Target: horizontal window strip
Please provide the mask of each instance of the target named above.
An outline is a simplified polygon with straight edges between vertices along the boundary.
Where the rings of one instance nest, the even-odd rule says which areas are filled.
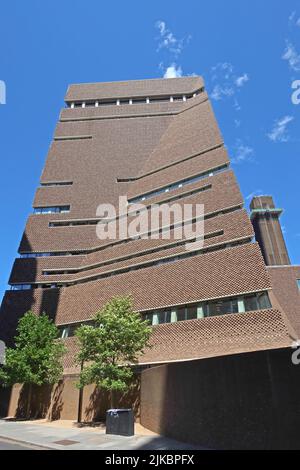
[[[143,193],[128,200],[129,203],[134,203],[142,201],[147,199],[152,198],[161,194],[179,189],[185,185],[192,184],[208,177],[210,177],[225,171],[228,170],[228,164],[223,164],[225,165],[218,166],[200,173],[169,184],[150,191],[146,193]]]
[[[77,136],[56,136],[54,137],[54,141],[62,141],[75,140],[79,140],[92,139],[93,136],[91,135],[81,135]]]
[[[151,260],[133,265],[129,267],[119,268],[116,270],[112,270],[90,276],[86,276],[75,280],[66,280],[62,282],[57,281],[39,282],[30,284],[32,289],[39,288],[58,288],[71,286],[110,277],[132,271],[161,265],[176,262],[181,260],[219,250],[233,247],[251,242],[252,237],[243,237],[233,241],[212,245],[208,247],[192,251],[189,251],[183,254],[177,254],[156,260]],[[11,290],[17,290],[18,283],[11,283]]]
[[[102,120],[121,119],[129,119],[159,117],[179,115],[187,110],[189,110],[199,105],[208,101],[208,97],[206,97],[196,104],[190,105],[189,107],[182,109],[164,111],[136,113],[127,114],[103,115],[93,116],[89,116],[71,117],[65,118],[61,117],[59,122],[73,122]],[[175,100],[176,104],[181,101]],[[77,109],[83,106],[76,106]]]
[[[57,221],[49,221],[49,227],[73,226],[96,225],[104,219],[70,219],[71,220]],[[194,190],[182,193],[181,194],[172,196],[173,197],[166,198],[156,203],[158,205],[173,201],[182,199],[191,195],[211,189],[213,185],[209,184],[199,188],[195,188]],[[130,211],[124,216],[122,215],[112,219],[105,219],[104,223],[113,221],[118,220],[127,216],[135,215],[135,211],[131,212]],[[146,206],[145,207],[145,211],[151,208],[151,204]],[[141,213],[142,211],[138,211]]]
[[[159,309],[147,312],[142,314],[143,318],[149,321],[152,326],[162,324],[195,319],[200,319],[210,317],[230,314],[245,313],[251,311],[263,310],[271,308],[271,304],[267,290],[266,291],[250,294],[211,300],[206,302],[194,303],[187,305],[176,306],[164,309]]]
[[[179,246],[182,246],[195,240],[195,236],[191,239],[177,240],[173,242],[164,244],[163,246],[154,247],[142,251],[136,252],[116,258],[111,259],[91,265],[86,266],[82,266],[79,268],[70,268],[58,270],[56,269],[46,269],[41,274],[46,275],[75,274],[100,267],[111,265],[119,262],[124,261],[142,256],[153,253],[157,253],[161,251]],[[210,239],[214,237],[220,236],[224,234],[224,230],[218,230],[204,235],[204,240]]]
[[[20,258],[33,258],[41,256],[74,256],[83,255],[111,248],[111,247],[127,243],[136,241],[136,239],[129,238],[127,239],[117,240],[113,242],[100,246],[78,250],[66,251],[41,252],[20,252]],[[210,213],[204,214],[204,220],[207,220],[216,217],[220,215],[226,214],[240,210],[243,208],[243,204],[229,207],[216,211]],[[174,229],[176,225],[169,225],[170,230]],[[196,222],[196,219],[191,219],[190,223]],[[160,229],[161,232],[166,227]],[[150,235],[150,231],[146,233]]]
[[[58,251],[56,252],[21,252],[20,254],[20,258],[25,258],[23,259],[30,258],[48,257],[57,256],[79,256],[84,255],[87,253],[84,251],[78,251],[72,252]]]
[[[68,186],[73,185],[73,181],[53,181],[51,182],[41,182],[40,185],[42,187],[51,187],[64,186]]]
[[[135,240],[131,238],[126,238],[128,239],[117,240],[113,242],[105,244],[107,245],[90,248],[89,248],[84,251],[86,253],[90,253],[104,250],[113,246],[120,245],[125,243],[134,242]],[[243,206],[242,205],[238,205],[227,208],[221,209],[221,210],[205,214],[204,215],[204,220],[210,219],[211,218],[216,217],[219,215],[225,214],[236,211],[237,210],[241,210]],[[170,230],[176,227],[176,224],[172,224],[174,225],[169,226]],[[158,230],[159,233],[164,229],[168,227],[164,227]],[[192,219],[189,223],[192,223],[196,221],[196,219]],[[149,236],[152,232],[146,232]],[[81,249],[80,253],[84,252]],[[99,221],[100,220],[95,221],[98,223]],[[141,236],[143,235],[145,234],[141,234]],[[186,223],[188,222],[187,220]]]
[[[214,316],[233,314],[239,314],[272,308],[267,290],[252,293],[229,297],[212,299],[208,301],[200,301],[187,304],[182,304],[171,306],[164,308],[160,308],[140,313],[143,319],[148,321],[153,326],[168,323],[176,323],[180,321],[184,321],[207,318]],[[95,326],[94,320],[87,320],[66,324],[58,325],[60,332],[61,338],[65,338],[74,336],[77,329],[83,325]]]
[[[68,205],[64,205],[66,206],[46,206],[34,207],[33,209],[33,213],[36,214],[43,214],[62,213],[66,213],[70,212],[70,206]]]
[[[173,95],[149,96],[140,96],[124,98],[99,99],[89,100],[90,99],[82,100],[69,100],[65,102],[68,107],[74,108],[83,107],[81,108],[90,107],[95,107],[120,105],[147,104],[162,102],[185,101],[194,98],[201,93],[206,89],[203,87],[190,93],[179,93]]]

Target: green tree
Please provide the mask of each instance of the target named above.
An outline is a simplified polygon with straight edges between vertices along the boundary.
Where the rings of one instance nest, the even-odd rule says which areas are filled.
[[[138,357],[149,344],[148,343],[151,331],[148,321],[142,320],[141,315],[133,310],[132,298],[129,295],[124,297],[114,297],[95,315],[94,320],[95,326],[82,326],[76,330],[76,335],[80,344],[80,351],[77,359],[81,366],[80,380],[78,384],[78,388],[82,388],[86,385],[95,383],[98,386],[110,391],[111,403],[111,407],[115,407],[114,398],[114,391],[124,391],[128,389],[130,381],[133,375],[132,365],[138,362]]]
[[[17,334],[15,337],[15,348],[6,348],[5,357],[5,363],[0,370],[0,383],[5,386],[9,386],[18,383],[28,384],[29,388],[27,408],[27,416],[29,416],[32,390],[32,385],[55,384],[61,377],[63,372],[63,368],[61,360],[66,348],[58,338],[59,334],[58,329],[45,313],[39,316],[29,311],[19,320],[17,328]]]

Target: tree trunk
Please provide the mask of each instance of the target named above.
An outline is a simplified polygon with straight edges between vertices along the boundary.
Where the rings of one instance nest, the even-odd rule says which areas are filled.
[[[82,412],[83,394],[83,388],[80,388],[79,391],[78,409],[77,422],[78,424],[81,423],[82,416]],[[80,373],[81,373],[83,369],[84,363],[84,361],[81,362]]]
[[[110,390],[110,405],[111,409],[114,409],[116,406],[116,397],[115,390]]]
[[[78,409],[77,424],[81,423],[82,415],[82,410],[83,394],[83,388],[80,388],[79,390],[79,394]]]

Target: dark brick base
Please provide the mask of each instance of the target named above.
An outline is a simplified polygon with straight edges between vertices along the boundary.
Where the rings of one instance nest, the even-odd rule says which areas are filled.
[[[199,444],[205,448],[222,449],[300,449],[299,429],[300,425],[300,366],[293,365],[291,361],[291,349],[258,352],[182,363],[177,363],[155,367],[146,370],[142,373],[141,390],[141,424],[149,429],[184,442]]]

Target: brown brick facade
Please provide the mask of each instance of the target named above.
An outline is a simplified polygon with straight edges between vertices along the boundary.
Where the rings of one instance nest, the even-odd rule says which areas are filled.
[[[88,320],[114,295],[132,294],[136,310],[142,311],[271,290],[271,284],[258,245],[252,242],[253,232],[234,173],[229,167],[229,158],[201,77],[188,77],[180,79],[137,81],[71,85],[66,96],[67,108],[61,111],[41,178],[41,186],[36,190],[33,207],[71,206],[68,213],[34,214],[29,216],[19,248],[20,253],[42,252],[60,255],[16,259],[9,281],[12,285],[30,284],[31,290],[7,291],[2,302],[0,317],[1,337],[11,342],[18,318],[30,309],[39,314],[45,311],[59,326]],[[287,346],[292,335],[288,317],[281,315],[281,306],[267,310],[184,322],[177,325],[162,325],[153,330],[153,340],[158,345],[145,355],[145,362],[155,362],[189,359],[258,349]],[[128,240],[122,244],[108,240],[99,240],[96,235],[96,209],[100,203],[117,204],[120,194],[135,198],[161,189],[165,191],[147,198],[144,204],[171,202],[204,204],[205,222],[205,240],[203,249],[196,251],[188,258],[184,245],[174,246],[174,240]],[[195,177],[202,177],[182,186],[163,189]],[[224,338],[233,336],[232,345],[221,340],[214,344],[219,334]],[[240,327],[246,342],[237,334]],[[206,353],[200,346],[207,343]],[[166,347],[172,341],[175,348]],[[264,332],[264,340],[258,329]]]
[[[205,449],[263,450],[278,449],[299,449],[300,445],[298,431],[300,420],[299,386],[300,382],[299,367],[291,363],[291,350],[280,350],[263,351],[195,361],[169,364],[148,369],[142,373],[141,390],[141,424],[155,432],[170,436],[180,441],[194,443]]]

